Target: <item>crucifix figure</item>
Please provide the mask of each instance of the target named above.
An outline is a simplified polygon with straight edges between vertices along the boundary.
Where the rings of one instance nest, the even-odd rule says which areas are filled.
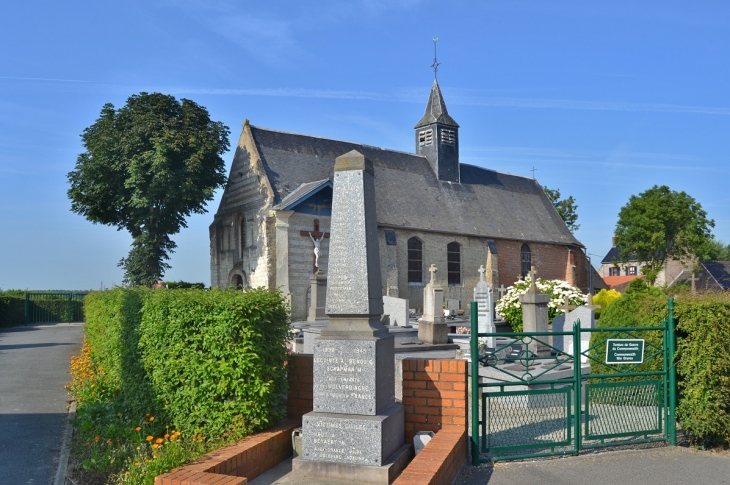
[[[480,265],[478,271],[480,275],[480,281],[486,281],[485,278],[485,274],[486,270],[483,265]]]
[[[430,284],[433,285],[437,284],[436,283],[435,278],[435,273],[438,271],[436,266],[435,264],[431,264],[429,271],[431,274]]]
[[[313,224],[313,231],[300,231],[300,236],[309,236],[313,243],[314,243],[314,247],[313,251],[314,255],[314,260],[313,273],[317,273],[319,270],[319,260],[321,241],[325,238],[329,238],[331,233],[327,232],[320,231],[319,224],[319,219],[314,219]]]

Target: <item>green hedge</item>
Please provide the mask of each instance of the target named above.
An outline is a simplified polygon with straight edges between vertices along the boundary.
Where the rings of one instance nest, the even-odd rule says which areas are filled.
[[[234,291],[115,289],[108,291],[91,293],[86,299],[87,335],[93,358],[111,379],[117,378],[121,385],[116,399],[122,413],[140,416],[150,413],[186,434],[202,433],[206,437],[218,436],[230,430],[232,426],[252,431],[268,427],[284,415],[286,391],[285,364],[289,331],[288,312],[281,292],[256,289],[240,292]]]
[[[683,294],[675,299],[675,318],[677,341],[675,360],[678,382],[677,418],[681,426],[689,435],[693,441],[703,446],[720,445],[730,445],[730,293],[697,295]],[[636,288],[611,303],[598,322],[596,327],[659,326],[667,314],[667,299],[655,289]],[[658,370],[662,368],[662,360],[655,358],[635,370]],[[661,336],[659,332],[647,332],[642,337],[661,346]],[[592,362],[591,373],[611,373],[610,367]],[[601,361],[605,353],[605,345],[594,350],[594,355]],[[600,333],[593,333],[591,345],[595,344],[599,338],[606,338]]]
[[[24,310],[25,298],[16,296],[16,295],[10,292],[0,292],[0,326],[7,326],[20,325],[24,323]]]
[[[677,417],[683,428],[688,431],[698,444],[705,446],[730,445],[730,293],[719,295],[689,296],[679,299],[675,312],[678,320],[677,367],[679,382],[680,399],[677,409]]]

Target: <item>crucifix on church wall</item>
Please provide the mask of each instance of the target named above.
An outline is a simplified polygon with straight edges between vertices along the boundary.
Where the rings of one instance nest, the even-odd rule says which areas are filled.
[[[320,231],[319,223],[319,219],[314,219],[313,224],[313,231],[300,231],[300,235],[303,236],[309,237],[314,245],[313,252],[313,273],[317,273],[319,270],[319,263],[320,249],[321,241],[325,238],[329,238],[331,233],[327,232]]]

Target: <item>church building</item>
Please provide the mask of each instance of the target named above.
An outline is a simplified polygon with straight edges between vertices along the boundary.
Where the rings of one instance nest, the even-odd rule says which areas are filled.
[[[458,299],[467,312],[482,264],[486,269],[486,281],[494,288],[511,285],[535,265],[539,278],[563,279],[585,291],[601,282],[584,254],[584,246],[573,236],[535,179],[459,163],[459,125],[448,113],[438,82],[434,81],[424,114],[414,129],[415,154],[348,142],[257,127],[245,120],[221,202],[210,228],[211,284],[222,288],[258,286],[280,289],[291,298],[292,321],[306,319],[311,275],[327,273],[334,162],[337,157],[355,149],[373,162],[383,292],[390,296],[409,299],[411,309],[422,309],[423,286],[429,282],[429,265],[437,265],[436,281],[444,288],[444,298]]]

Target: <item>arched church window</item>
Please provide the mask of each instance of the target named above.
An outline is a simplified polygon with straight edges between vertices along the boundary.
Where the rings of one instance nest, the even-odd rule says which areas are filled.
[[[523,244],[521,248],[521,276],[523,277],[527,276],[531,269],[532,264],[532,260],[530,247],[526,244]]]
[[[234,280],[235,284],[235,289],[241,291],[239,290],[243,290],[244,286],[244,281],[242,276],[240,275],[236,275]]]
[[[423,283],[423,258],[422,243],[418,238],[414,237],[409,239],[407,243],[408,251],[408,283]]]
[[[461,247],[459,243],[454,242],[447,244],[447,268],[448,284],[451,286],[457,286],[461,285]]]

